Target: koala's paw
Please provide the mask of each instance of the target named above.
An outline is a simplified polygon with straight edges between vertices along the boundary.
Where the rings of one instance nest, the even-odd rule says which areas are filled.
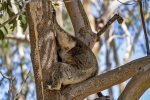
[[[52,87],[52,85],[44,85],[45,90],[46,89],[53,90]]]
[[[60,90],[60,87],[56,86],[58,87],[55,87],[51,85],[45,85],[44,87],[45,89],[54,90]]]

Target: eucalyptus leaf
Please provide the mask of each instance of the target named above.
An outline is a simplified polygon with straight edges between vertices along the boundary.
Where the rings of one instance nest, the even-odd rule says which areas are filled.
[[[4,25],[4,28],[6,32],[7,34],[8,32],[8,31],[6,27]]]
[[[2,30],[0,30],[0,40],[3,40],[4,38],[4,34]]]

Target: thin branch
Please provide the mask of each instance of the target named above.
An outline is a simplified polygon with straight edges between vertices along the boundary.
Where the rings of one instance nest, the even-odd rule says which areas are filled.
[[[20,15],[24,12],[24,8],[27,6],[25,5],[29,3],[29,2],[42,1],[40,0],[30,0],[26,1],[26,0],[23,2],[23,6],[21,10],[20,9],[20,13],[19,11],[18,13],[14,15],[2,24],[0,24],[0,28],[4,26],[15,18]],[[49,1],[54,1],[52,0],[46,0]]]
[[[106,23],[110,17],[116,10],[116,9],[123,4],[120,3],[116,0],[114,0],[114,1],[110,3],[110,4],[101,16],[98,20],[99,20],[100,23],[102,20],[102,24],[106,24]],[[132,0],[123,0],[124,3],[130,2]]]
[[[129,54],[128,58],[126,58],[124,62],[127,62],[125,63],[129,62],[129,60],[130,58],[135,45],[138,38],[142,29],[142,24],[138,29],[138,30],[132,44],[132,46],[129,51],[128,54],[129,52],[128,56]],[[145,17],[145,21],[147,21],[150,17],[150,15],[148,13]]]
[[[140,5],[140,10],[142,23],[144,31],[145,38],[146,42],[147,54],[148,55],[150,55],[149,48],[148,35],[147,37],[146,26],[145,25],[143,12],[142,8],[142,4],[141,0],[138,0],[138,1]]]
[[[24,85],[22,82],[22,85],[19,91],[16,95],[13,100],[17,99],[19,95],[20,94],[22,89]],[[27,73],[27,75],[24,81],[25,83],[29,75],[30,71]]]
[[[11,79],[11,76],[7,76],[2,73],[0,69],[0,71],[1,75],[5,78],[9,80]]]
[[[10,83],[9,84],[8,96],[8,100],[11,100],[11,95],[12,91],[11,86],[12,88],[12,83],[14,80],[14,78],[13,77],[4,75],[1,71],[0,69],[0,72],[3,77],[4,78],[8,79]]]
[[[107,30],[109,26],[116,20],[117,20],[120,25],[123,21],[123,18],[121,17],[117,14],[115,14],[106,24],[97,34],[97,36],[99,36],[103,34],[106,30],[106,28]]]
[[[7,35],[3,38],[6,39],[10,39],[15,40],[20,42],[24,42],[29,44],[30,43],[29,39],[28,39],[25,37],[19,37],[12,35]]]
[[[0,28],[4,26],[15,18],[19,15],[21,15],[24,11],[24,7],[25,9],[26,4],[30,2],[30,0],[28,1],[24,1],[23,6],[21,10],[21,11],[14,15],[2,24],[1,23]]]
[[[130,5],[137,4],[135,2],[137,1],[134,1],[134,3],[124,3],[119,0],[116,0],[122,4],[126,5]]]
[[[100,9],[99,2],[98,4],[95,0],[91,0],[91,3],[93,3],[98,11],[100,12],[101,8]]]
[[[9,85],[8,96],[8,100],[11,100],[12,90],[12,88],[13,80],[14,82],[15,78],[11,77],[9,81],[10,82]]]
[[[118,38],[124,38],[126,36],[124,35],[114,35],[110,37],[107,41],[107,43],[110,43],[113,39]]]

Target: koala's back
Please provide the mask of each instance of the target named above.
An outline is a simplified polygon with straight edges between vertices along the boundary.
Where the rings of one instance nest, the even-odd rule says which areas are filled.
[[[73,40],[77,42],[76,43],[74,47],[72,49],[67,52],[66,53],[64,59],[62,59],[62,62],[67,64],[71,64],[71,66],[70,67],[66,67],[63,69],[61,70],[64,70],[62,74],[63,78],[64,76],[64,80],[63,84],[65,85],[70,84],[74,84],[85,80],[93,76],[97,75],[98,71],[98,66],[96,58],[90,48],[83,43],[79,40],[76,38],[72,37]]]

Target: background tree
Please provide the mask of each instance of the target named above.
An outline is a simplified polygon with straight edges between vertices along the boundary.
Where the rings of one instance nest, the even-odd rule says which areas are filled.
[[[89,18],[93,32],[99,31],[107,22],[116,11],[124,18],[124,23],[120,25],[116,22],[100,37],[98,43],[97,41],[93,49],[98,59],[99,65],[99,69],[100,73],[108,71],[125,64],[134,59],[142,57],[146,55],[146,50],[145,41],[141,21],[139,9],[139,4],[136,2],[128,2],[131,0],[124,0],[122,4],[117,0],[115,1],[83,0],[83,5]],[[36,99],[35,84],[33,80],[33,72],[30,57],[30,49],[28,36],[29,34],[27,21],[26,12],[24,8],[26,3],[21,0],[1,0],[0,7],[0,14],[1,19],[0,20],[1,24],[0,29],[0,38],[4,40],[1,41],[0,58],[0,69],[2,73],[4,73],[0,76],[1,82],[0,88],[4,88],[1,92],[0,98],[5,99],[9,98],[10,99],[14,98],[23,99]],[[145,58],[140,59],[140,65],[138,60],[130,63],[129,66],[133,63],[132,66],[139,65],[144,68],[144,71],[139,72],[130,82],[123,93],[127,97],[140,97],[145,90],[149,88],[148,79],[149,78],[147,74],[150,70],[145,70],[145,68],[149,69],[149,67],[143,67],[148,64],[149,59]],[[83,39],[77,33],[81,26],[86,26],[82,21],[87,21],[86,17],[81,17],[84,16],[80,14],[75,18],[73,18],[73,14],[76,14],[76,12],[81,10],[80,6],[76,6],[75,3],[79,2],[71,0],[71,2],[65,2],[65,5],[68,11],[74,27],[74,32],[68,20],[69,19],[65,9],[64,4],[62,7],[63,10],[60,13],[65,21],[63,21],[63,25],[65,29],[69,31],[69,33],[75,33],[78,38]],[[40,23],[41,27],[44,29],[35,39],[39,38],[38,41],[42,41],[39,39],[48,39],[42,34],[44,33],[49,35],[48,41],[52,41],[48,45],[49,49],[56,49],[51,47],[55,47],[55,43],[53,40],[53,33],[52,24],[50,25],[44,21]],[[28,18],[30,13],[32,13],[32,18],[35,17],[34,14],[40,12],[41,9],[50,9],[48,14],[44,12],[45,20],[52,20],[47,16],[51,16],[51,5],[45,1],[41,3],[47,5],[41,7],[40,3],[35,2],[29,3],[33,6],[30,7],[38,7],[37,12],[32,9],[29,13],[29,9],[27,6]],[[150,31],[149,27],[149,1],[143,0],[142,5],[143,3],[145,22],[146,25],[148,36]],[[100,76],[102,82],[111,83],[110,80],[117,84],[124,81],[125,79],[120,80],[115,82],[114,78],[111,74],[109,81],[106,73]],[[115,86],[115,88],[109,88],[108,92],[112,99],[118,99],[119,93],[115,91],[119,86]],[[5,21],[20,12],[24,12],[20,15],[19,15],[5,25],[2,25]],[[31,46],[31,54],[38,55],[33,51],[32,45],[38,44],[33,38],[30,40]],[[50,55],[46,57],[50,59],[49,60],[47,66],[48,68],[53,63],[57,61],[56,59],[51,59]],[[39,60],[43,60],[42,59],[32,59],[33,66],[38,66],[33,64],[39,64]],[[91,33],[89,25],[87,25],[87,29],[84,29],[85,33]],[[103,90],[114,85],[109,86],[102,86],[100,90],[98,85],[99,90],[95,90],[97,91]],[[121,84],[119,88],[121,93],[124,88],[125,83]],[[61,3],[60,2],[58,7],[56,6],[58,2],[54,3],[55,10],[63,4]],[[137,72],[131,70],[132,75],[128,73],[130,77],[131,77],[137,73]],[[133,86],[140,86],[142,89],[135,89]],[[42,90],[36,90],[39,97]],[[89,87],[88,83],[90,80],[79,85],[85,84]],[[136,95],[134,94],[135,90],[140,90]],[[38,84],[36,74],[35,76],[36,85]],[[39,53],[40,58],[45,54]],[[30,34],[36,31],[34,30],[30,30]],[[3,75],[4,74],[12,77],[4,77]],[[74,8],[74,10],[69,12],[70,8]],[[146,85],[140,85],[143,81]],[[129,90],[132,85],[133,90],[133,91]],[[124,76],[125,74],[123,73],[118,75]],[[134,85],[137,80],[139,84]],[[32,19],[29,18],[30,25]],[[48,51],[42,51],[46,53],[50,53]],[[72,88],[78,85],[72,85]],[[48,93],[47,91],[43,91],[43,93]],[[72,93],[77,92],[75,89]],[[42,42],[42,45],[47,45],[43,44],[46,42]],[[55,55],[55,52],[50,52]],[[87,96],[87,93],[82,95]],[[124,5],[126,4],[133,4],[131,5]],[[31,57],[37,57],[35,56],[31,55]],[[43,8],[47,6],[49,8]],[[85,38],[85,43],[87,41]],[[38,5],[34,5],[37,3]],[[138,81],[136,77],[138,77]],[[44,27],[41,26],[44,25]],[[93,80],[94,83],[94,77]],[[128,92],[131,91],[131,93]],[[128,95],[131,94],[131,96]]]

